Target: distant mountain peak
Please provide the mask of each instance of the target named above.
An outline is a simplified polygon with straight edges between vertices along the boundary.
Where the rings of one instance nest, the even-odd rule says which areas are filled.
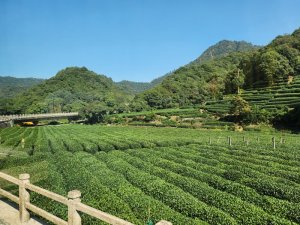
[[[260,46],[254,45],[251,43],[244,41],[234,41],[226,40],[222,40],[217,43],[216,44],[211,46],[206,50],[195,60],[191,63],[201,63],[228,55],[229,53],[236,52],[243,52],[251,50],[260,48]]]
[[[214,45],[211,46],[207,49],[196,59],[190,63],[186,65],[197,64],[201,64],[208,61],[225,56],[233,52],[244,52],[261,48],[261,46],[254,45],[248,42],[244,41],[221,40]],[[162,83],[164,79],[173,74],[174,71],[173,71],[166,74],[151,81],[149,87],[150,88],[154,87]]]

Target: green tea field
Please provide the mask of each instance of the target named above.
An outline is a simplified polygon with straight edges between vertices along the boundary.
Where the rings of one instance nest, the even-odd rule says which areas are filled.
[[[145,225],[150,221],[156,222],[162,219],[167,220],[176,225],[227,224],[300,224],[300,139],[298,135],[277,132],[267,133],[250,131],[244,132],[174,128],[84,125],[63,125],[59,126],[19,127],[0,129],[0,171],[15,176],[25,172],[31,174],[31,182],[53,192],[66,196],[68,191],[76,189],[82,191],[82,202],[136,224]],[[66,208],[32,192],[30,202],[62,218],[66,218],[67,214]],[[18,191],[16,187],[0,180],[0,187],[14,193]],[[106,224],[86,216],[82,216],[84,224]],[[275,139],[275,145],[271,138]]]

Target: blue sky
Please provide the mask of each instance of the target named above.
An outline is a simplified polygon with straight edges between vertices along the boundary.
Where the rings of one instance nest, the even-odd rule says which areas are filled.
[[[223,39],[236,40],[243,40],[260,45],[265,45],[278,35],[291,32],[300,26],[300,0],[156,0],[30,0],[0,0],[0,76],[11,75],[18,77],[39,77],[48,78],[55,75],[59,70],[69,66],[84,66],[100,74],[104,74],[116,81],[124,80],[149,81],[181,66],[195,59],[208,47]]]

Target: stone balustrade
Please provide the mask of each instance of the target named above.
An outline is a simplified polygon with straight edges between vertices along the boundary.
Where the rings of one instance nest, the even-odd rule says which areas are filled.
[[[63,112],[61,113],[54,113],[36,114],[27,114],[9,115],[0,115],[0,120],[15,120],[32,119],[40,119],[49,118],[49,119],[53,118],[70,117],[77,116],[79,115],[78,112]]]

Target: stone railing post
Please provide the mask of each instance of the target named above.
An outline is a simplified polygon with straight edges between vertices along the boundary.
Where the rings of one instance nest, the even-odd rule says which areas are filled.
[[[157,223],[154,225],[172,225],[172,223],[164,220],[162,220]]]
[[[26,203],[29,203],[30,201],[30,196],[29,192],[25,189],[25,184],[31,183],[30,182],[30,175],[28,174],[20,174],[19,177],[20,181],[19,190],[19,215],[21,224],[26,223],[29,221],[30,217],[30,215],[27,209],[26,208]]]
[[[273,150],[274,149],[275,151],[276,147],[276,140],[274,136],[272,139]]]
[[[73,191],[68,192],[68,200],[69,198],[68,207],[68,225],[81,225],[81,218],[75,207],[74,203],[79,202],[81,201],[80,196],[81,198],[81,192],[77,190],[73,190]]]

